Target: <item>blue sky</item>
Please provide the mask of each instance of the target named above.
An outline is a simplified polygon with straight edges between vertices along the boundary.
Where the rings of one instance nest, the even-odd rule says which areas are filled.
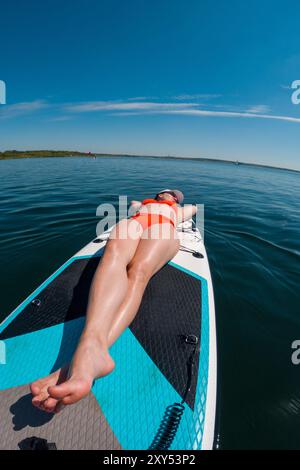
[[[253,0],[246,2],[239,0],[224,0],[216,2],[205,0],[67,0],[21,1],[12,0],[0,4],[0,79],[7,83],[7,105],[0,105],[0,149],[77,149],[87,151],[155,154],[232,159],[300,169],[299,147],[300,139],[300,107],[291,103],[291,83],[300,78],[299,1]]]

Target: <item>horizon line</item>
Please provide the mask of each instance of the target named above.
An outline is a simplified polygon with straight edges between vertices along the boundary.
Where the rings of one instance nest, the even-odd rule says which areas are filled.
[[[10,152],[13,153],[26,153],[30,154],[30,152],[54,152],[58,155],[54,156],[52,155],[40,157],[38,155],[32,158],[60,158],[59,152],[67,152],[71,154],[74,153],[76,157],[84,156],[117,157],[131,157],[154,158],[170,159],[193,160],[211,161],[235,164],[242,165],[248,165],[260,167],[289,171],[300,173],[300,169],[291,168],[252,162],[245,162],[237,159],[235,160],[224,159],[217,157],[200,157],[184,156],[168,155],[138,154],[118,153],[114,153],[86,152],[78,150],[52,150],[48,149],[28,150],[19,150],[13,149],[11,150],[6,150],[0,151],[0,156]],[[6,158],[9,159],[14,159],[14,156]],[[64,158],[68,156],[61,155],[61,158]]]

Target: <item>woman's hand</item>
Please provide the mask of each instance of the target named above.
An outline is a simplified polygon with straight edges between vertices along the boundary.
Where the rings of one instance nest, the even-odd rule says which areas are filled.
[[[130,203],[130,205],[141,205],[141,202],[140,201],[132,200]]]
[[[185,222],[183,221],[189,220],[196,214],[197,210],[197,206],[195,205],[185,205],[184,207],[180,207],[178,211],[178,223]]]
[[[143,204],[139,201],[133,200],[130,202],[129,213],[130,217],[131,216],[135,214],[140,208],[142,205]]]

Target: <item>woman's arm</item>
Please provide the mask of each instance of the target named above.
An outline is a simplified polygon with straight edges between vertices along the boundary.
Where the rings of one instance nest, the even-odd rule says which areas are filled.
[[[180,223],[190,219],[196,214],[197,210],[197,206],[195,205],[186,205],[183,207],[178,207],[178,223]]]

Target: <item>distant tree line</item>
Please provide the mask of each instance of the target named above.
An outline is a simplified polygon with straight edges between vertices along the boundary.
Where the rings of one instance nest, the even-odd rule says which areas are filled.
[[[47,157],[53,157],[82,156],[86,156],[90,157],[96,154],[94,154],[87,152],[70,151],[52,150],[31,150],[25,151],[11,150],[7,150],[0,153],[0,159],[23,158]]]

